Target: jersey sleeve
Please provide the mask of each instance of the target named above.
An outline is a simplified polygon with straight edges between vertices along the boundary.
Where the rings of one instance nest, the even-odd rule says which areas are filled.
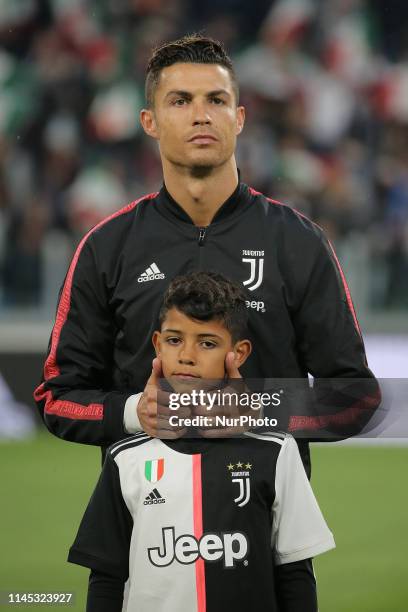
[[[115,327],[109,307],[107,291],[97,266],[92,237],[88,235],[83,238],[75,253],[61,290],[53,329],[45,362],[42,382],[35,392],[34,397],[48,429],[57,436],[67,440],[103,446],[107,446],[127,435],[123,424],[125,402],[132,393],[112,391],[112,364]]]
[[[133,521],[122,495],[119,471],[117,464],[108,451],[101,474],[83,517],[75,540],[69,552],[68,561],[120,579],[124,581],[128,578],[129,570],[129,552]]]
[[[358,434],[370,420],[382,400],[378,383],[368,366],[362,336],[346,279],[333,247],[321,229],[310,221],[299,216],[296,232],[291,237],[291,242],[295,247],[286,245],[286,293],[297,340],[297,351],[302,369],[314,376],[313,402],[306,412],[302,412],[302,405],[290,418],[288,431],[294,435],[313,439],[336,437],[340,438]]]
[[[295,440],[292,436],[287,436],[284,441],[277,460],[275,482],[275,497],[272,508],[272,544],[276,564],[280,565],[314,557],[335,547],[334,539],[323,517],[306,475]]]

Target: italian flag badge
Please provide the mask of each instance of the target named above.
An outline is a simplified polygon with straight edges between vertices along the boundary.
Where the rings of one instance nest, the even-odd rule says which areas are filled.
[[[148,481],[154,483],[158,482],[162,477],[164,473],[164,458],[159,459],[146,461],[145,464],[145,476]]]

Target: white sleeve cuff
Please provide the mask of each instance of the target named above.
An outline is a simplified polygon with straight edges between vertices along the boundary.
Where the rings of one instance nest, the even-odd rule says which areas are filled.
[[[306,559],[315,557],[336,547],[334,539],[332,535],[327,539],[305,548],[288,553],[284,554],[280,554],[275,551],[275,561],[276,565],[280,565],[294,562]]]
[[[130,396],[126,401],[124,411],[124,427],[127,432],[133,434],[143,430],[140,422],[138,417],[137,410],[138,404],[144,392],[141,392]]]

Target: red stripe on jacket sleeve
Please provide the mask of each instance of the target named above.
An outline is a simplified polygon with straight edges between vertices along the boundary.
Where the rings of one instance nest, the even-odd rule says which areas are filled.
[[[292,433],[301,430],[314,431],[318,432],[319,429],[324,429],[333,426],[351,425],[361,419],[363,410],[369,410],[370,414],[378,405],[380,397],[380,391],[378,390],[371,396],[367,396],[346,409],[335,414],[315,416],[291,416],[289,422],[288,431]]]
[[[357,318],[352,300],[350,291],[344,274],[341,266],[331,242],[328,239],[327,241],[333,255],[334,260],[339,271],[342,281],[347,301],[348,306],[353,318],[354,324],[361,338],[361,332],[359,324]]]
[[[58,306],[55,322],[52,333],[50,350],[44,365],[44,382],[60,375],[60,369],[56,359],[56,355],[62,330],[68,316],[71,304],[71,298],[72,284],[75,271],[81,252],[86,242],[93,232],[94,232],[111,220],[121,215],[129,212],[139,203],[143,200],[153,199],[157,194],[157,192],[142,197],[135,201],[127,205],[104,219],[91,229],[81,240],[75,252],[68,270]],[[53,414],[67,418],[76,419],[103,420],[104,409],[102,404],[91,404],[87,406],[64,400],[54,400],[51,391],[46,391],[43,383],[34,391],[34,397],[36,401],[46,400],[44,412],[48,414]]]
[[[94,403],[84,406],[78,403],[65,400],[54,400],[50,390],[45,393],[46,402],[45,411],[48,414],[56,414],[56,415],[77,420],[102,420],[103,416],[103,405],[101,404]]]

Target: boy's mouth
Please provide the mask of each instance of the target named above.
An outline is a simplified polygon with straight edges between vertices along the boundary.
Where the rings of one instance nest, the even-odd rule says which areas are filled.
[[[173,374],[173,376],[180,380],[188,380],[200,378],[200,376],[191,373],[185,372],[177,372]]]

